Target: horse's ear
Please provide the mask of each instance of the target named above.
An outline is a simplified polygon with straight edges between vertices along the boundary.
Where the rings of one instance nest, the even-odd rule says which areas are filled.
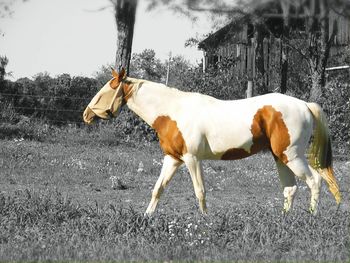
[[[118,77],[120,82],[121,81],[125,78],[126,78],[126,71],[124,67],[122,67],[122,68],[118,75],[120,75]]]
[[[112,72],[112,76],[115,78],[119,78],[119,75],[118,74],[112,66],[111,68]]]

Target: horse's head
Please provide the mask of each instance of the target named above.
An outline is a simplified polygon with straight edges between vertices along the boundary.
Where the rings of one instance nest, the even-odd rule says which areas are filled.
[[[97,94],[96,94],[88,105],[83,114],[83,118],[86,123],[91,124],[96,117],[104,119],[109,119],[118,115],[122,105],[124,104],[123,100],[125,95],[123,88],[123,81],[126,77],[126,73],[123,67],[122,70],[118,73],[112,68],[112,74],[113,78],[105,84]]]

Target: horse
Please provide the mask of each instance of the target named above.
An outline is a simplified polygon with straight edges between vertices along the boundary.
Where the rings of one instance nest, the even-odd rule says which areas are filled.
[[[112,68],[112,77],[91,100],[83,114],[83,119],[89,125],[97,118],[110,119],[118,115],[124,104],[156,131],[164,157],[162,169],[152,192],[151,200],[144,214],[151,215],[155,210],[158,202],[163,191],[174,175],[179,166],[184,163],[189,171],[200,210],[203,214],[207,213],[206,195],[201,164],[203,160],[235,160],[244,158],[265,150],[270,151],[276,163],[278,173],[283,190],[284,202],[282,211],[286,213],[291,209],[294,197],[297,190],[296,178],[305,181],[311,192],[311,198],[309,210],[312,214],[316,214],[320,191],[322,178],[327,182],[329,190],[333,195],[338,205],[342,199],[332,166],[332,152],[330,134],[325,114],[319,105],[315,103],[308,103],[293,97],[277,93],[272,93],[240,100],[220,100],[204,94],[183,91],[150,81],[127,77],[124,68],[119,73]]]

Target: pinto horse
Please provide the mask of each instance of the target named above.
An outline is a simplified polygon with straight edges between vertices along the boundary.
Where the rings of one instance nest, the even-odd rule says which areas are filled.
[[[127,77],[124,68],[119,73],[112,69],[112,79],[106,83],[90,102],[83,114],[84,121],[90,125],[96,117],[107,119],[117,116],[121,108],[125,104],[153,128],[157,133],[161,147],[165,155],[161,172],[152,192],[152,197],[146,212],[149,216],[154,212],[162,192],[173,176],[179,166],[183,163],[187,166],[193,183],[195,194],[198,199],[201,212],[206,213],[207,209],[201,161],[206,159],[219,160],[234,160],[247,157],[265,149],[269,149],[275,160],[283,190],[285,213],[290,210],[297,189],[296,178],[303,179],[311,190],[310,212],[316,214],[322,178],[328,183],[329,190],[334,196],[337,204],[342,200],[332,167],[332,152],[329,131],[325,115],[319,105],[307,102],[285,95],[274,93],[240,100],[224,101],[202,94],[182,91],[149,81]],[[305,156],[312,134],[313,138],[308,153],[308,160]]]

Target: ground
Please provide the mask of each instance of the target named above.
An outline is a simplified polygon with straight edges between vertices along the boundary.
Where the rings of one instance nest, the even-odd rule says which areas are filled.
[[[338,209],[324,182],[319,213],[315,218],[306,213],[309,205],[309,192],[304,182],[300,182],[294,208],[290,215],[282,215],[283,197],[273,159],[267,152],[239,161],[204,161],[204,175],[207,192],[208,215],[204,217],[200,215],[189,174],[184,167],[180,168],[161,198],[154,218],[144,218],[143,214],[150,200],[151,192],[161,170],[162,154],[156,142],[145,145],[120,144],[110,146],[97,143],[43,142],[13,139],[0,141],[0,214],[2,218],[0,236],[0,260],[53,259],[68,260],[72,259],[89,260],[131,259],[138,260],[275,260],[349,260],[349,235],[348,231],[350,162],[346,160],[335,160],[334,167],[344,200]],[[49,219],[55,209],[65,218],[53,222]],[[30,220],[23,216],[24,211],[30,211]],[[63,211],[71,211],[75,216],[68,216]],[[19,249],[17,254],[12,253],[15,245]],[[42,211],[43,204],[49,204],[47,210]],[[112,179],[119,182],[112,187]],[[91,218],[95,219],[94,224],[88,223]],[[78,245],[71,248],[70,241]],[[32,235],[23,235],[29,230]]]

